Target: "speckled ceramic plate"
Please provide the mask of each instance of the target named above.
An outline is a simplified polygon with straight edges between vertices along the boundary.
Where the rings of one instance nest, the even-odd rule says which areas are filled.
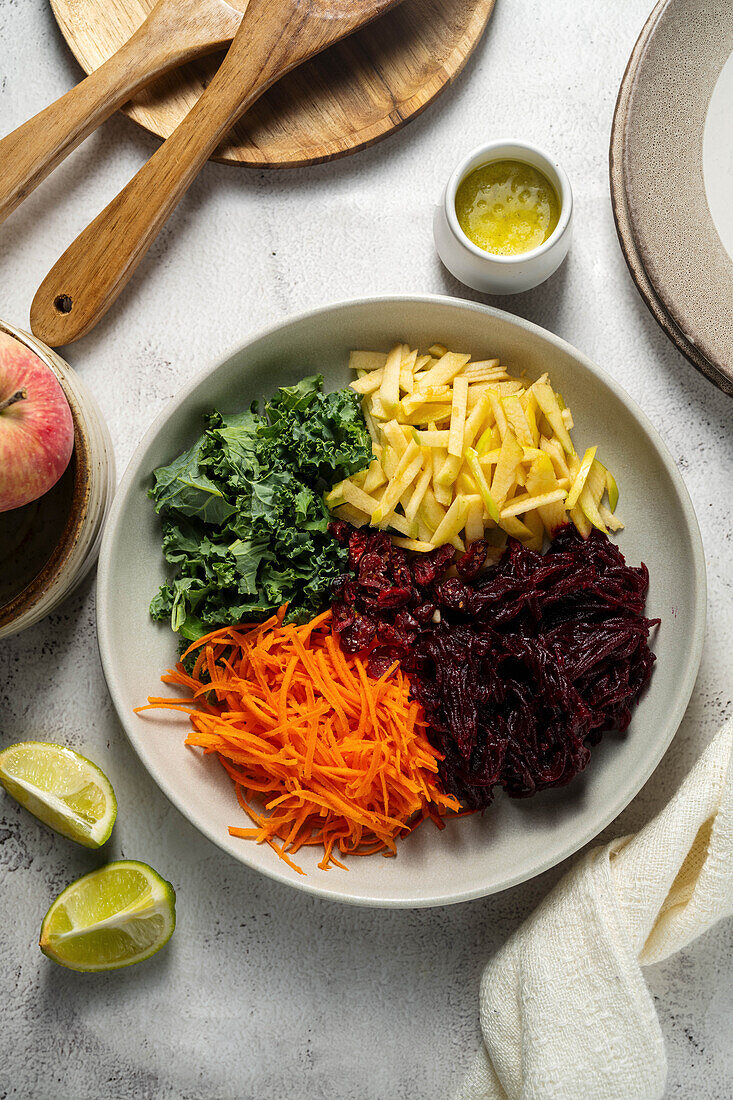
[[[613,122],[609,158],[611,194],[613,211],[620,243],[631,275],[647,306],[657,322],[672,341],[697,369],[712,381],[724,388],[726,381],[687,339],[665,310],[648,277],[640,258],[632,233],[622,169],[626,122],[631,79],[646,41],[656,21],[658,13],[666,4],[668,0],[661,0],[650,16],[632,52],[619,92]]]
[[[153,424],[134,454],[115,499],[100,555],[97,602],[100,652],[109,687],[120,720],[140,758],[164,793],[201,832],[238,860],[274,878],[323,897],[367,905],[413,907],[447,904],[490,894],[531,877],[561,861],[590,840],[624,808],[650,776],[675,733],[690,696],[700,660],[705,618],[705,569],[700,535],[692,506],[676,466],[650,422],[613,379],[562,340],[524,320],[484,306],[436,296],[366,299],[328,307],[288,320],[256,336],[185,388]],[[191,444],[200,432],[203,414],[213,406],[231,412],[308,373],[322,372],[329,389],[348,383],[347,354],[354,347],[388,348],[397,338],[424,347],[438,340],[482,358],[496,355],[534,377],[547,370],[574,410],[576,446],[599,443],[603,459],[616,474],[621,492],[619,511],[628,527],[618,538],[629,563],[646,562],[652,575],[647,613],[663,620],[654,642],[659,663],[625,736],[607,734],[585,773],[566,788],[547,791],[525,802],[499,796],[487,813],[451,821],[441,833],[427,823],[400,844],[397,858],[352,859],[348,871],[319,871],[314,849],[297,853],[307,876],[297,875],[268,848],[228,836],[227,827],[243,820],[231,783],[217,762],[183,746],[189,720],[168,712],[132,713],[151,694],[160,694],[159,673],[176,661],[177,638],[148,617],[148,603],[165,577],[159,523],[147,494],[152,471]]]
[[[733,218],[730,196],[733,179],[733,8],[729,3],[710,3],[706,0],[660,0],[645,26],[629,61],[617,102],[610,151],[611,189],[619,237],[632,275],[654,317],[694,366],[727,393],[733,393]]]

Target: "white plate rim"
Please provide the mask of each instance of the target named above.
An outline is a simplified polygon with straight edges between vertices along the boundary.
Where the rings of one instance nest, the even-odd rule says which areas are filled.
[[[147,429],[131,456],[110,509],[99,555],[96,606],[97,640],[103,672],[118,719],[142,765],[172,805],[202,834],[230,857],[276,881],[328,901],[375,908],[406,909],[427,908],[461,903],[496,894],[537,876],[568,859],[601,833],[636,797],[656,769],[677,732],[693,690],[702,655],[706,620],[707,598],[706,566],[700,529],[687,488],[666,445],[648,417],[611,375],[566,341],[529,320],[490,306],[440,294],[388,294],[345,299],[299,312],[262,327],[218,357],[215,363],[201,370],[173,396]],[[138,460],[162,426],[189,394],[238,352],[281,329],[343,308],[398,302],[443,305],[448,304],[514,324],[550,342],[577,360],[616,396],[644,430],[675,487],[693,558],[696,614],[687,660],[681,676],[682,688],[677,705],[667,720],[667,729],[643,774],[636,774],[595,824],[560,851],[489,887],[427,897],[397,899],[364,896],[324,889],[308,876],[294,881],[274,862],[266,868],[249,861],[245,845],[240,856],[233,854],[216,831],[192,819],[183,803],[161,773],[149,764],[130,726],[117,686],[106,622],[110,591],[110,562],[117,526],[123,514],[126,497],[136,478]]]

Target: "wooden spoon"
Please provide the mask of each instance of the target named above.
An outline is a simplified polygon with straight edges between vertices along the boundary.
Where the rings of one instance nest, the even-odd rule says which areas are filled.
[[[117,197],[73,242],[40,285],[31,307],[31,330],[52,347],[72,342],[90,331],[119,295],[171,212],[228,129],[279,77],[394,6],[399,0],[266,0],[250,0],[244,19],[216,75],[184,120]]]
[[[0,141],[0,224],[65,157],[115,111],[159,76],[193,59],[223,48],[231,42],[242,20],[247,0],[160,0],[132,37],[101,66],[63,96]]]

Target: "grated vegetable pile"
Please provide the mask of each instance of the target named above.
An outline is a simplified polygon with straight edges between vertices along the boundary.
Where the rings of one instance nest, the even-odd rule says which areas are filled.
[[[445,576],[454,552],[446,546],[412,561],[384,535],[333,524],[332,533],[348,550],[351,573],[339,579],[334,586],[333,624],[347,653],[369,650],[369,673],[377,676],[396,659],[409,674],[414,698],[423,705],[432,745],[444,756],[438,770],[444,792],[456,796],[465,809],[483,809],[491,803],[496,787],[513,797],[527,797],[547,787],[564,785],[587,766],[591,751],[607,730],[626,730],[632,710],[651,675],[654,658],[648,644],[650,629],[660,621],[643,615],[649,580],[646,566],[628,567],[620,550],[596,530],[585,541],[572,526],[563,527],[544,556],[512,540],[497,563],[484,570],[488,546],[478,539],[456,563],[455,576]]]

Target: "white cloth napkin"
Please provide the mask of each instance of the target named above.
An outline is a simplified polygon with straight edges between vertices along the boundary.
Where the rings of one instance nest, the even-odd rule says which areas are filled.
[[[663,1096],[667,1063],[660,1026],[640,966],[660,961],[684,947],[733,910],[733,718],[719,732],[667,806],[638,833],[592,850],[567,874],[486,967],[480,986],[480,1017],[484,1044],[454,1100],[654,1100]]]

